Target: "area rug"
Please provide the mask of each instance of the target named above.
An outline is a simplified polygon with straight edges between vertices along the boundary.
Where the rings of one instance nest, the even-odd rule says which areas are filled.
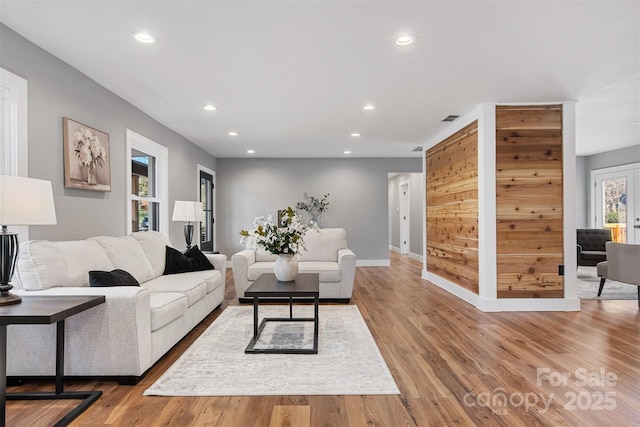
[[[599,298],[597,294],[599,287],[600,279],[597,275],[596,267],[584,266],[579,266],[577,273],[577,296],[582,299],[620,300],[626,300],[637,299],[638,287],[636,286],[610,280],[606,280],[601,296]]]
[[[318,354],[245,354],[244,351],[253,334],[253,307],[228,306],[221,315],[150,388],[145,391],[144,395],[183,396],[241,396],[264,395],[361,395],[400,394],[395,382],[363,318],[355,305],[334,306],[321,305],[319,311],[319,333]],[[262,345],[269,345],[269,341],[300,341],[304,347],[313,333],[312,322],[296,323],[275,322],[271,332],[265,329],[265,339]],[[268,305],[260,308],[259,317],[288,317],[288,305]],[[294,306],[294,317],[313,317],[313,305]]]

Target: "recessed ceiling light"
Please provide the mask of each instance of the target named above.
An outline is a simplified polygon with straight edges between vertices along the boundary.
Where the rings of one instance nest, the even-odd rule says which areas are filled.
[[[358,137],[362,135],[359,133],[355,133],[355,132],[350,135],[353,137]]]
[[[351,154],[351,151],[350,150],[346,150],[345,152],[344,150],[344,154]]]
[[[155,43],[156,39],[151,35],[147,33],[143,32],[133,32],[133,37],[139,42],[147,44]]]
[[[413,43],[417,40],[417,36],[410,34],[406,34],[397,38],[395,42],[397,46],[407,46]]]
[[[205,105],[204,104],[203,108],[208,111],[213,111],[217,110],[217,107],[213,105],[209,104]]]
[[[249,149],[251,150],[247,150],[247,153],[250,154],[255,154],[255,150]]]
[[[373,110],[376,108],[375,106],[371,104],[366,104],[368,105],[363,106],[363,109],[368,111]]]
[[[238,136],[238,133],[234,131],[231,131],[227,133],[229,134],[227,135],[232,136]]]

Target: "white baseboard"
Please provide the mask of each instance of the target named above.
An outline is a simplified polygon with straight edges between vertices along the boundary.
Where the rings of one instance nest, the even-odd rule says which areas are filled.
[[[390,265],[390,260],[388,259],[384,259],[382,260],[357,260],[356,262],[356,266],[359,267],[389,267]]]
[[[394,247],[396,246],[389,245],[389,250],[394,251],[392,252],[400,253],[400,248],[398,247]]]
[[[409,257],[419,262],[423,263],[423,256],[415,253],[408,253]]]
[[[423,269],[422,274],[422,278],[429,281],[465,301],[473,305],[480,310],[484,312],[520,311],[580,311],[580,298],[484,298],[460,286],[441,277],[427,271]]]

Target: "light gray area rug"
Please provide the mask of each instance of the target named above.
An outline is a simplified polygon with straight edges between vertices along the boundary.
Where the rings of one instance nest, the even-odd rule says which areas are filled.
[[[637,299],[638,287],[636,286],[610,280],[606,280],[601,297],[597,296],[600,280],[597,274],[596,266],[579,266],[577,273],[577,296],[582,299],[620,300],[626,300]]]
[[[355,305],[331,306],[321,305],[319,311],[319,342],[318,354],[245,354],[244,351],[253,334],[253,307],[228,306],[220,316],[150,388],[145,391],[144,395],[183,396],[241,396],[264,395],[359,395],[400,394],[395,382],[363,318]],[[270,346],[282,344],[284,339],[289,344],[295,341],[307,346],[313,334],[312,322],[294,323],[274,322],[271,331],[267,331],[261,345]],[[264,317],[288,317],[288,305],[269,305],[260,307],[259,313],[260,319]],[[294,317],[313,317],[313,305],[294,306]]]

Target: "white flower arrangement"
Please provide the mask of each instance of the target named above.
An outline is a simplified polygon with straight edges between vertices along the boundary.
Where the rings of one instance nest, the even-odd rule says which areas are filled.
[[[303,239],[309,227],[301,222],[300,216],[296,215],[292,208],[288,207],[285,211],[280,224],[274,224],[271,215],[256,217],[253,223],[255,229],[251,232],[244,230],[240,231],[241,238],[240,243],[244,246],[248,237],[253,237],[253,246],[263,246],[270,253],[279,255],[284,254],[296,254],[301,248],[305,248]]]
[[[73,134],[76,147],[75,148],[76,157],[80,164],[91,169],[103,165],[106,157],[106,151],[101,144],[97,135],[93,135],[90,129],[81,127]]]

